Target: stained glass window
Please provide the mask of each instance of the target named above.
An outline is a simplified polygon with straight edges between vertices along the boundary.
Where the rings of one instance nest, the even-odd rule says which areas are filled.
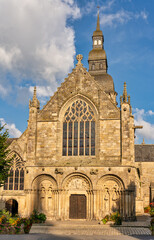
[[[13,161],[11,165],[12,165],[10,171],[9,177],[6,180],[4,184],[4,190],[24,190],[24,163],[20,156],[17,154],[11,153],[11,156],[9,156],[10,158],[13,157]]]
[[[92,109],[85,101],[81,100],[77,100],[70,106],[68,108],[65,113],[64,117],[63,126],[63,156],[84,156],[95,155],[95,120],[94,113]]]

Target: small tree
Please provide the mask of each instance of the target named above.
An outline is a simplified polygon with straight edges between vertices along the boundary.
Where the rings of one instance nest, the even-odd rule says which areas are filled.
[[[8,132],[9,131],[4,129],[4,126],[1,126],[1,123],[0,126],[0,187],[3,186],[5,181],[9,175],[9,172],[11,165],[12,158],[8,158],[8,155],[10,151],[8,148],[7,140],[9,136]]]

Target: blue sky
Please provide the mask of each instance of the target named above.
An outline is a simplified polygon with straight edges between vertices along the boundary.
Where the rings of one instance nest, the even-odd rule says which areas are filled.
[[[0,106],[0,119],[2,124],[6,123],[10,133],[10,137],[18,137],[27,128],[29,98],[32,98],[33,86],[37,86],[38,97],[42,107],[49,100],[53,93],[71,70],[76,62],[75,56],[80,53],[84,56],[83,63],[88,70],[88,65],[87,61],[89,52],[92,48],[92,34],[96,27],[97,10],[97,6],[100,5],[100,20],[101,26],[104,36],[104,47],[107,55],[108,63],[108,72],[113,77],[116,90],[118,94],[117,99],[118,104],[123,90],[123,84],[126,80],[128,93],[130,96],[136,125],[144,125],[143,129],[137,131],[136,143],[141,143],[144,137],[146,143],[154,143],[154,55],[154,0],[148,0],[88,0],[0,0]]]

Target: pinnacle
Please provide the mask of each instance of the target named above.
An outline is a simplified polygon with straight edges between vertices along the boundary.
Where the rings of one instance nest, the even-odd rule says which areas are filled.
[[[38,99],[37,98],[36,90],[36,86],[34,86],[33,98],[31,102],[31,99],[29,105],[30,103],[30,107],[33,107],[31,106],[38,108],[39,109],[40,108],[40,104]]]
[[[127,89],[126,82],[124,82],[124,86],[123,95],[123,102],[127,103]]]

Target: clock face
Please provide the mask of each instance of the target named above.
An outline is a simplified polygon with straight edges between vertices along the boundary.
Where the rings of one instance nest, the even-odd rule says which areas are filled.
[[[101,40],[98,40],[98,44],[101,45]]]
[[[97,40],[94,40],[94,45],[97,45]]]

